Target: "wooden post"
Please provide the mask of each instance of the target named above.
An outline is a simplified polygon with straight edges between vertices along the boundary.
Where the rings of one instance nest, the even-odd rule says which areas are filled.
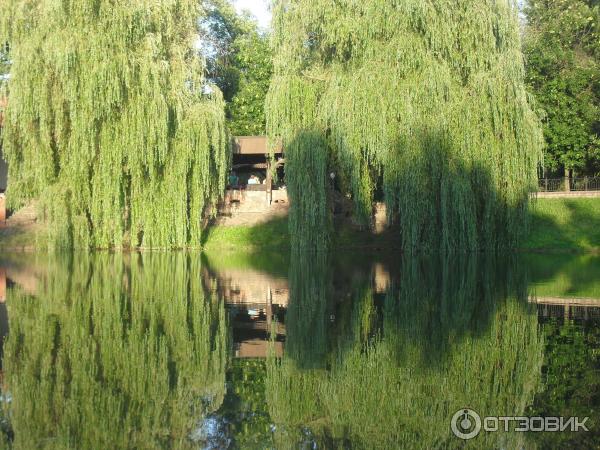
[[[271,164],[271,160],[270,156],[267,156],[266,173],[266,196],[267,206],[270,206],[272,203],[272,183]]]
[[[272,293],[270,285],[267,288],[267,303],[266,307],[267,325],[267,332],[269,333],[271,332],[272,318],[273,314],[272,301]]]

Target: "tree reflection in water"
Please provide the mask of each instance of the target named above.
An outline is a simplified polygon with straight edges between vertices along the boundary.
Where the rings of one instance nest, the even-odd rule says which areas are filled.
[[[288,318],[288,338],[285,356],[280,359],[271,356],[267,363],[266,396],[271,416],[276,425],[276,448],[290,448],[317,443],[319,448],[413,448],[462,447],[464,443],[450,433],[450,419],[457,410],[469,406],[483,415],[521,415],[540,387],[540,372],[543,356],[543,339],[539,331],[536,312],[526,303],[527,283],[515,260],[480,256],[434,257],[404,260],[387,295],[381,302],[375,297],[370,277],[352,282],[352,306],[333,305],[328,293],[331,280],[321,274],[329,272],[327,258],[298,253],[292,256],[290,317],[297,310],[308,317],[295,319],[306,325],[295,327]],[[524,434],[487,433],[469,443],[475,448],[519,448]],[[335,323],[328,339],[321,329],[333,307]],[[315,354],[323,363],[314,364]]]
[[[9,306],[11,330],[5,349],[5,386],[12,396],[12,402],[3,404],[14,432],[13,449],[46,448],[197,448],[189,433],[206,415],[219,407],[224,397],[228,338],[224,304],[204,295],[200,278],[200,257],[183,254],[139,255],[79,254],[74,257],[59,257],[47,265],[49,272],[35,295],[28,294],[17,287],[12,289]]]
[[[158,448],[237,447],[399,448],[461,447],[464,443],[450,433],[450,419],[456,411],[467,406],[484,415],[522,415],[539,389],[544,344],[534,305],[527,302],[527,278],[517,259],[477,255],[393,260],[389,280],[374,283],[372,264],[358,264],[367,257],[298,253],[291,254],[287,311],[283,328],[288,333],[282,358],[272,352],[265,362],[252,359],[229,364],[230,325],[223,303],[203,289],[201,257],[183,253],[114,255],[101,254],[51,258],[43,263],[36,290],[13,286],[7,303],[11,330],[5,348],[3,391],[13,398],[2,405],[14,432],[13,448]],[[466,444],[475,448],[519,448],[525,435],[487,433]],[[227,369],[228,393],[224,403]]]

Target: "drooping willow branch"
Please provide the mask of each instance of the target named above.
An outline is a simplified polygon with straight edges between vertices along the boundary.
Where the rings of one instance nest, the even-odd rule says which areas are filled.
[[[328,238],[327,184],[321,175],[333,170],[342,189],[353,197],[356,218],[367,226],[371,220],[374,197],[379,190],[384,192],[389,218],[398,222],[405,249],[476,250],[515,246],[526,224],[527,201],[535,179],[543,142],[538,121],[529,105],[523,79],[524,74],[516,6],[512,0],[366,0],[359,2],[347,0],[277,0],[274,11],[275,74],[267,100],[267,125],[270,138],[283,142],[292,159],[286,170],[293,211],[290,223],[294,246],[319,248]],[[297,198],[313,200],[311,208]],[[317,135],[324,142],[317,145]]]
[[[224,188],[229,156],[221,95],[215,88],[207,89],[203,76],[204,67],[194,48],[197,21],[201,14],[197,1],[148,0],[134,3],[103,0],[89,2],[5,0],[0,5],[0,42],[10,42],[12,65],[8,89],[10,98],[3,130],[3,152],[9,163],[9,198],[14,207],[39,197],[41,209],[51,225],[51,242],[59,246],[100,247],[122,246],[176,247],[200,244],[204,216],[221,194]]]

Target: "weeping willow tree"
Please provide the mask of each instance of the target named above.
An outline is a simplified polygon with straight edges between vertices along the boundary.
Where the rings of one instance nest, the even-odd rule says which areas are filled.
[[[96,449],[101,448],[196,448],[198,444],[190,441],[190,434],[208,414],[218,409],[224,398],[228,335],[223,302],[204,296],[200,275],[200,257],[180,255],[121,256],[104,255],[92,257],[81,255],[71,261],[59,259],[50,261],[48,276],[39,282],[36,295],[27,294],[19,287],[11,288],[8,296],[10,335],[4,349],[4,390],[10,392],[13,401],[3,405],[14,434],[13,449],[52,448]]]
[[[539,388],[543,351],[543,339],[538,327],[536,310],[522,300],[527,287],[512,262],[488,261],[488,270],[474,270],[482,260],[475,258],[457,260],[406,261],[394,286],[390,290],[381,306],[376,306],[369,278],[353,286],[352,307],[335,312],[336,338],[314,344],[316,353],[327,352],[327,363],[318,368],[306,368],[287,353],[292,338],[314,342],[312,329],[306,329],[304,335],[289,336],[284,358],[268,358],[266,388],[270,414],[277,427],[278,448],[298,448],[298,443],[326,448],[464,448],[523,448],[523,434],[489,433],[467,443],[453,436],[450,430],[450,421],[454,413],[463,407],[470,407],[483,415],[522,415]]]
[[[219,90],[205,85],[203,64],[196,51],[197,24],[202,12],[196,0],[144,0],[135,2],[47,0],[30,1],[6,0],[0,4],[0,42],[9,42],[12,62],[9,86],[9,99],[3,131],[3,152],[9,164],[8,198],[14,208],[32,199],[40,199],[41,212],[51,225],[51,241],[59,246],[108,247],[125,245],[155,247],[176,247],[200,244],[204,216],[224,190],[229,155],[224,120],[224,106]]]
[[[543,141],[537,118],[529,107],[525,86],[516,1],[510,0],[337,0],[276,0],[274,8],[274,75],[267,101],[267,129],[272,142],[282,142],[286,151],[286,174],[292,209],[290,228],[295,246],[320,248],[326,242],[329,228],[328,181],[324,174],[333,171],[343,192],[352,195],[356,219],[369,226],[375,194],[384,193],[389,218],[399,224],[405,249],[442,249],[447,250],[509,247],[515,245],[526,224],[527,201],[534,184]]]

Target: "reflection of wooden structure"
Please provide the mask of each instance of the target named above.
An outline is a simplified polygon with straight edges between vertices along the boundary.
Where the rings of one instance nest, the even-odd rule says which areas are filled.
[[[232,327],[235,357],[246,358],[267,357],[272,344],[276,356],[281,357],[283,354],[286,331],[284,320],[286,309],[268,302],[261,304],[227,304]]]
[[[271,343],[263,339],[250,339],[239,343],[239,345],[236,349],[235,353],[235,357],[240,358],[266,358],[269,353],[270,345],[273,345],[274,356],[278,357],[282,357],[284,348],[283,342],[275,342]]]
[[[248,269],[223,269],[218,271],[213,276],[217,283],[217,289],[219,296],[223,298],[227,304],[246,305],[276,304],[282,307],[287,307],[289,296],[289,288],[287,280],[264,272]]]
[[[15,262],[10,259],[0,260],[0,295],[6,295],[6,289],[7,283],[14,284],[26,294],[35,296],[38,292],[38,286],[42,283],[47,276],[47,267],[42,264],[38,264],[32,259],[19,258],[18,262]]]
[[[267,357],[273,338],[273,349],[276,356],[283,356],[286,331],[284,319],[289,299],[289,287],[286,279],[261,271],[249,269],[225,268],[218,270],[208,270],[204,271],[205,284],[213,287],[219,297],[224,299],[230,316],[233,332],[235,356],[241,358]]]
[[[586,320],[594,318],[600,318],[600,299],[596,298],[573,298],[551,297],[539,297],[533,296],[529,298],[529,303],[534,303],[538,305],[538,314],[544,318],[555,318],[578,319]]]
[[[529,302],[540,304],[550,305],[573,306],[596,307],[600,307],[600,298],[573,298],[551,297],[531,297]]]
[[[391,276],[387,268],[384,264],[380,263],[374,263],[372,270],[373,278],[374,291],[378,294],[383,294],[387,293],[391,285]]]

